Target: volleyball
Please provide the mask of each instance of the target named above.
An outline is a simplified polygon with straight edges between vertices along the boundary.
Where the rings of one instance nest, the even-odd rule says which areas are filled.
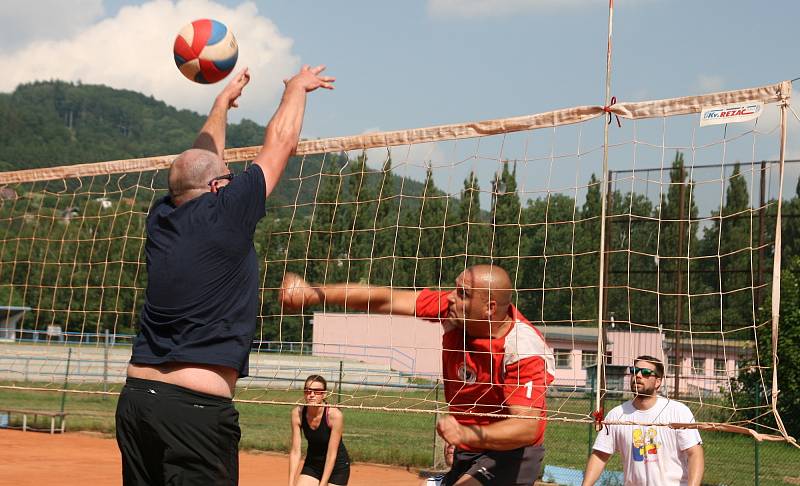
[[[183,75],[192,81],[204,84],[216,83],[226,77],[234,68],[238,58],[238,45],[232,32],[221,22],[210,19],[199,19],[188,24],[180,30],[175,40],[173,50],[175,63]]]

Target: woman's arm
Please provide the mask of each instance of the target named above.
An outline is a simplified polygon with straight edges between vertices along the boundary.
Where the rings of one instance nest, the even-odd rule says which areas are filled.
[[[343,414],[337,409],[333,408],[329,408],[328,413],[329,424],[331,429],[331,433],[328,446],[324,470],[320,480],[319,486],[327,486],[337,458],[338,448],[342,438],[344,423]]]
[[[297,480],[300,470],[301,448],[301,407],[294,407],[291,412],[292,441],[289,456],[289,486],[294,486]]]

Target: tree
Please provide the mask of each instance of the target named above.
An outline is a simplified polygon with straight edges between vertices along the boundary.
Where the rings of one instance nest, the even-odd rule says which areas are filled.
[[[448,223],[448,255],[452,255],[452,265],[448,265],[445,270],[446,274],[444,281],[452,281],[465,269],[470,266],[491,261],[487,254],[487,243],[490,239],[489,228],[482,213],[480,201],[480,188],[477,176],[472,170],[465,180],[458,200],[453,211],[453,220]]]
[[[745,179],[737,162],[730,177],[724,206],[712,213],[713,225],[704,231],[703,246],[703,255],[710,257],[702,260],[701,264],[706,276],[705,283],[708,288],[720,294],[720,298],[698,300],[694,314],[702,324],[712,324],[719,328],[720,320],[726,328],[737,329],[753,325],[753,311],[754,307],[752,287],[755,270],[751,264],[751,241],[754,234],[753,227],[758,222],[750,219],[750,203]]]
[[[793,257],[781,274],[781,306],[777,347],[778,362],[780,367],[778,373],[778,387],[780,391],[777,404],[777,409],[789,435],[796,438],[800,432],[800,415],[796,414],[800,406],[800,257]],[[772,345],[773,337],[770,325],[758,328],[756,339],[758,352],[753,359],[745,363],[737,379],[733,379],[734,405],[739,410],[743,410],[747,418],[755,420],[766,406],[771,406],[772,373]],[[762,320],[770,322],[770,306],[768,302],[762,309]],[[772,427],[776,426],[774,419],[769,414],[765,423],[763,418],[758,421]],[[763,407],[759,409],[748,409],[748,407]]]
[[[397,225],[399,213],[399,200],[395,185],[395,178],[393,174],[391,154],[389,152],[381,170],[379,187],[377,193],[377,200],[374,206],[372,242],[372,261],[368,282],[375,285],[385,285],[389,286],[394,283],[397,258],[396,258],[398,230]]]
[[[657,266],[660,271],[660,311],[659,322],[669,329],[679,327],[685,331],[689,313],[689,302],[685,296],[687,292],[696,293],[689,285],[699,283],[696,279],[690,282],[687,276],[691,265],[697,265],[696,260],[689,259],[691,252],[698,250],[697,221],[698,210],[694,198],[694,183],[689,179],[684,163],[684,157],[681,152],[677,152],[670,171],[670,182],[667,190],[660,202],[660,211],[656,210],[653,216],[659,219],[658,259]]]
[[[520,262],[520,251],[522,235],[521,216],[521,204],[517,190],[516,171],[516,162],[510,170],[510,161],[504,161],[502,165],[502,171],[496,175],[492,182],[491,234],[490,239],[492,244],[490,254],[494,262],[502,266],[510,275],[512,282],[516,281],[517,272]]]
[[[449,285],[442,277],[443,258],[445,245],[445,238],[446,216],[449,204],[449,197],[436,187],[431,166],[427,168],[423,194],[420,203],[417,223],[419,230],[416,245],[416,251],[409,254],[415,255],[414,286],[419,287]],[[409,242],[413,245],[413,240]]]

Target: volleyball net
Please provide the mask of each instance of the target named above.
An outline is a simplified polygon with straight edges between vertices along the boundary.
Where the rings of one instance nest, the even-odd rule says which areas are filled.
[[[295,311],[282,308],[276,295],[285,272],[294,272],[315,283],[356,282],[406,289],[453,289],[455,277],[472,264],[491,263],[505,268],[514,283],[514,305],[540,329],[554,354],[555,380],[548,393],[549,420],[591,421],[584,404],[622,395],[628,388],[625,370],[638,355],[654,355],[665,362],[664,392],[691,404],[700,422],[785,434],[777,416],[776,354],[780,298],[781,228],[789,81],[764,87],[665,100],[573,108],[513,118],[301,142],[256,231],[254,240],[262,276],[260,313],[250,360],[251,376],[240,380],[236,398],[242,402],[292,404],[307,374],[321,374],[336,384],[336,401],[341,407],[435,414],[448,409],[441,391],[441,327],[409,317],[385,316],[333,307]],[[0,389],[64,389],[65,370],[72,393],[113,393],[120,388],[129,351],[120,336],[134,334],[147,278],[143,252],[147,209],[166,191],[166,173],[174,155],[0,173],[0,305],[6,306],[0,344]],[[247,166],[260,147],[226,149],[225,158],[235,172]],[[719,119],[735,106],[757,108],[760,116],[736,124]]]

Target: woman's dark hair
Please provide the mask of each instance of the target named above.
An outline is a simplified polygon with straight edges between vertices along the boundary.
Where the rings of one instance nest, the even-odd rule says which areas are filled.
[[[313,374],[308,376],[305,381],[305,385],[303,386],[307,387],[311,384],[317,382],[323,385],[325,391],[326,390],[327,392],[327,382],[323,376],[317,374]]]

